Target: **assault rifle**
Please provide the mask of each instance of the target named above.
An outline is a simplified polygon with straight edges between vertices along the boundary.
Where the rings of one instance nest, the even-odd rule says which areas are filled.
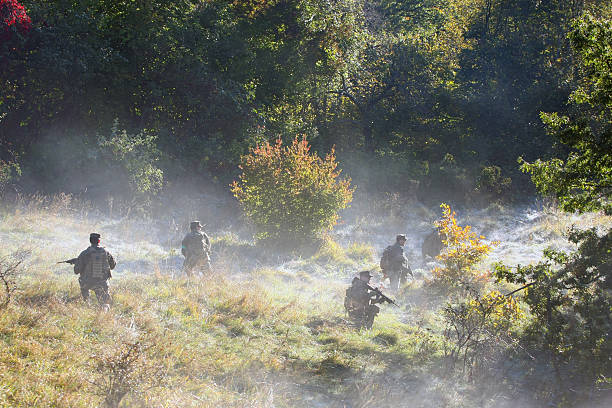
[[[386,302],[394,305],[397,307],[399,307],[399,305],[393,300],[385,295],[377,288],[375,288],[367,284],[366,283],[366,287],[374,292],[381,297],[382,300]]]
[[[71,259],[70,259],[62,261],[57,262],[57,264],[65,263],[73,265],[75,264],[78,258],[73,258]]]

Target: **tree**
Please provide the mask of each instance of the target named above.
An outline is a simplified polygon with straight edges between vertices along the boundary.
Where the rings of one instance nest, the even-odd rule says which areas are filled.
[[[612,365],[609,360],[612,350],[612,229],[602,232],[594,228],[586,231],[571,230],[569,241],[577,245],[577,250],[570,254],[550,250],[545,253],[545,260],[536,265],[511,270],[502,266],[497,267],[496,278],[528,286],[525,298],[535,319],[531,328],[534,342],[540,343],[549,354],[556,377],[556,394],[571,401],[596,396],[612,382]],[[523,163],[521,169],[531,174],[533,181],[541,192],[555,195],[565,211],[583,211],[602,210],[611,213],[612,168],[612,21],[587,14],[575,21],[570,36],[572,46],[579,58],[580,86],[571,94],[569,99],[573,109],[566,116],[555,113],[541,115],[551,133],[571,149],[566,157]],[[583,392],[567,393],[568,384]]]
[[[577,20],[570,35],[573,47],[580,58],[583,75],[579,87],[570,95],[569,102],[575,106],[570,114],[542,113],[542,120],[547,125],[549,132],[570,148],[570,152],[565,159],[538,160],[533,163],[523,162],[522,169],[532,175],[532,179],[541,192],[555,195],[565,211],[592,211],[602,209],[612,214],[612,20],[598,19],[588,14],[581,19]]]
[[[321,233],[332,228],[338,220],[338,211],[346,207],[352,199],[352,191],[349,179],[338,179],[340,172],[337,167],[333,150],[322,159],[316,154],[310,152],[310,147],[305,138],[300,141],[296,137],[290,146],[284,146],[279,138],[274,146],[267,142],[251,150],[250,154],[242,156],[240,168],[242,172],[238,180],[233,182],[232,191],[243,207],[247,216],[254,224],[258,230],[257,237],[262,240],[278,242],[289,240],[298,244],[315,238]]]

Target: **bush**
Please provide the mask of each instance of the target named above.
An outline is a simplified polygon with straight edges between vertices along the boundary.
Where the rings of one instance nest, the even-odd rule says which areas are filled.
[[[157,137],[144,131],[135,135],[128,134],[126,130],[120,130],[118,120],[115,121],[111,129],[111,138],[100,137],[98,143],[103,153],[127,181],[130,194],[133,198],[146,201],[160,191],[163,185],[163,171],[156,166],[161,154],[156,145]]]
[[[461,227],[457,224],[456,215],[447,204],[441,204],[443,218],[435,223],[443,238],[444,247],[437,259],[443,264],[432,271],[432,284],[448,289],[457,287],[470,288],[477,288],[489,281],[490,273],[481,271],[476,268],[477,264],[487,256],[497,242],[493,242],[489,245],[483,242],[484,237],[478,235],[472,231],[470,226]]]
[[[338,180],[341,171],[337,169],[337,164],[333,150],[322,159],[312,152],[305,138],[300,141],[296,137],[290,146],[283,146],[280,138],[273,146],[267,142],[251,150],[250,154],[242,156],[240,168],[242,172],[238,180],[232,184],[232,192],[241,203],[247,216],[258,229],[257,239],[274,241],[289,240],[294,243],[311,240],[335,225],[338,219],[338,211],[346,207],[352,199],[352,190],[349,179]]]
[[[485,196],[492,200],[502,200],[509,197],[508,195],[512,182],[511,178],[502,176],[501,168],[497,166],[489,166],[482,169],[476,185],[476,190]]]
[[[4,194],[6,187],[10,185],[15,179],[21,175],[21,168],[17,163],[0,160],[0,196],[1,198]]]
[[[512,297],[503,295],[497,291],[492,291],[483,296],[473,295],[466,300],[456,305],[448,304],[444,309],[443,315],[446,325],[444,335],[448,342],[445,352],[449,369],[455,369],[459,362],[462,366],[462,372],[472,379],[477,369],[481,370],[497,360],[496,355],[507,347],[513,344],[514,340],[510,334],[511,329],[523,316],[518,304]]]

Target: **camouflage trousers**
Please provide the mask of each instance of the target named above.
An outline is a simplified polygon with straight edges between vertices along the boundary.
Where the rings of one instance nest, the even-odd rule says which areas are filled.
[[[208,274],[212,271],[211,266],[208,256],[202,257],[186,257],[183,265],[183,269],[188,277],[190,277],[199,272],[201,272],[203,276]]]
[[[79,281],[82,298],[87,302],[89,298],[89,291],[93,290],[97,298],[100,305],[109,304],[109,306],[111,302],[110,293],[109,295],[108,285],[106,280],[89,280],[80,278]]]
[[[376,316],[379,312],[380,308],[374,305],[365,306],[348,310],[349,318],[355,323],[358,328],[362,328],[371,329]]]
[[[385,272],[387,277],[389,278],[390,284],[390,290],[394,292],[398,291],[401,285],[406,284],[408,272],[403,270],[390,270],[392,271]]]

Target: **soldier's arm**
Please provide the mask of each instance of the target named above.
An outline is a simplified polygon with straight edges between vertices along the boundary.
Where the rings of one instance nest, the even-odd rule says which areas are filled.
[[[183,256],[186,256],[187,238],[186,236],[182,241],[181,244],[181,252]]]
[[[209,251],[211,247],[210,243],[210,240],[208,236],[205,232],[202,232],[204,239],[206,243],[207,248]]]
[[[76,274],[80,274],[83,270],[85,266],[86,262],[86,251],[82,251],[77,258],[76,262],[74,264],[74,273]]]
[[[116,262],[111,254],[107,250],[107,256],[109,265],[111,270],[113,270],[116,266]]]

